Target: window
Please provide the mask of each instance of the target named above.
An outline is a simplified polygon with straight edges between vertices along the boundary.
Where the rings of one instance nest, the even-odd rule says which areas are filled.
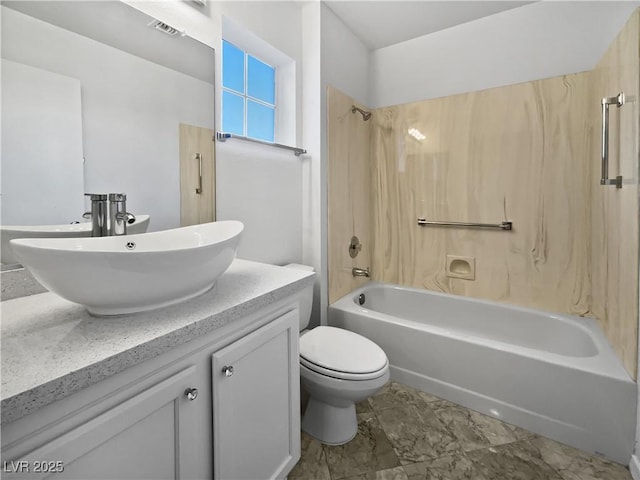
[[[275,142],[275,68],[267,64],[223,39],[222,64],[222,125],[223,131],[266,141]]]

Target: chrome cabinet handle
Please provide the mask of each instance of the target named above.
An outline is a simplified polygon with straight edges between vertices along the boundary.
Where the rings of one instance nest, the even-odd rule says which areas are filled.
[[[625,102],[625,96],[623,92],[614,97],[606,97],[601,99],[602,111],[602,139],[601,162],[601,174],[600,185],[614,185],[618,188],[622,188],[622,176],[618,176],[614,178],[608,178],[609,154],[609,105],[615,105],[620,108]]]
[[[187,388],[184,393],[188,400],[192,401],[196,399],[198,395],[198,391],[197,388],[192,388]]]
[[[232,366],[223,366],[222,371],[222,372],[226,377],[230,377],[233,375],[234,371],[234,367]]]
[[[202,157],[201,153],[195,153],[195,158],[199,163],[199,177],[198,184],[199,186],[195,189],[195,193],[197,194],[201,194],[202,192]]]

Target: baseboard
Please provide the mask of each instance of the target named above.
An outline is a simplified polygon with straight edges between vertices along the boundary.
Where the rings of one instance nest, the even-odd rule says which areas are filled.
[[[635,453],[631,458],[629,465],[629,469],[632,477],[635,480],[640,480],[640,459]]]

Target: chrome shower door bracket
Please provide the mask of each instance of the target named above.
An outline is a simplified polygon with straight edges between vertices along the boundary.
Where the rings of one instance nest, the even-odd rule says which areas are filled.
[[[618,188],[622,188],[622,176],[617,176],[614,178],[608,178],[609,156],[609,105],[615,105],[620,108],[625,102],[625,96],[623,92],[620,92],[616,97],[606,97],[601,99],[602,111],[602,139],[601,162],[601,174],[600,185],[614,185]]]

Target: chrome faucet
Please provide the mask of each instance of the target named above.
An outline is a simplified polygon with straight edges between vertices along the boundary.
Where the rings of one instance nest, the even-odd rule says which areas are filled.
[[[126,235],[127,224],[135,222],[135,216],[126,211],[126,195],[123,193],[109,193],[109,220],[110,218],[109,235],[115,236],[122,235]]]
[[[366,277],[370,277],[370,271],[368,266],[366,269],[355,267],[352,270],[352,275],[355,277],[362,276]]]
[[[91,201],[91,211],[83,213],[83,218],[90,218],[92,223],[92,237],[99,237],[108,235],[107,208],[107,194],[85,194],[85,196],[89,196]]]

